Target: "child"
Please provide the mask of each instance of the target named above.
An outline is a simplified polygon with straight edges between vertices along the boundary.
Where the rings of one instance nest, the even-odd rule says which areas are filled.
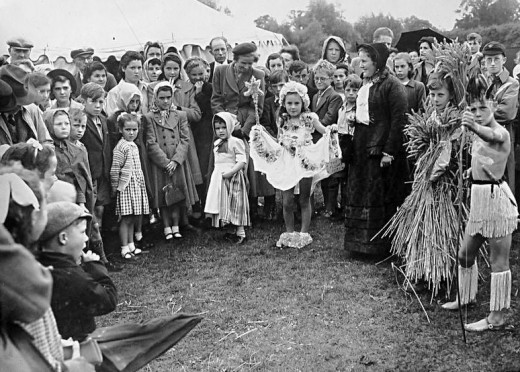
[[[152,83],[157,81],[161,73],[161,66],[162,62],[159,58],[153,57],[155,58],[150,58],[145,61],[143,67],[143,81],[147,83]]]
[[[344,102],[345,98],[344,83],[349,73],[349,66],[343,63],[337,65],[333,75],[333,81],[332,86],[333,84],[334,89],[341,97]]]
[[[51,103],[50,104],[51,81],[48,77],[41,73],[37,72],[33,72],[27,76],[27,80],[28,86],[34,90],[37,94],[37,98],[34,103],[43,111],[50,107]]]
[[[116,209],[116,213],[120,218],[119,233],[121,241],[121,256],[125,259],[130,259],[141,253],[141,249],[135,247],[134,242],[134,221],[136,216],[149,214],[149,208],[148,199],[144,177],[141,167],[138,146],[133,142],[137,137],[139,127],[137,115],[123,113],[118,117],[117,121],[122,137],[119,141],[114,149],[112,166],[110,171],[113,194],[117,194]]]
[[[77,195],[76,203],[84,207],[91,211],[93,198],[92,191],[92,180],[90,172],[87,154],[79,147],[69,141],[70,131],[70,121],[69,112],[59,109],[52,111],[47,111],[45,115],[45,120],[49,133],[53,139],[54,143],[57,160],[56,177],[60,180],[67,182],[74,185],[76,189]]]
[[[322,125],[327,126],[337,122],[339,109],[343,102],[341,96],[337,93],[331,85],[332,80],[336,67],[331,63],[325,60],[320,60],[315,67],[314,72],[314,80],[318,93],[314,96],[311,107],[311,111],[316,113]],[[329,217],[333,214],[336,208],[336,201],[329,200],[329,183],[326,177],[321,182],[321,186],[325,207],[325,215]],[[314,132],[312,135],[314,143],[321,137],[320,133]]]
[[[497,123],[494,114],[497,106],[488,93],[486,78],[482,75],[478,75],[470,79],[467,90],[468,108],[463,115],[461,124],[477,135],[473,138],[471,168],[471,205],[463,242],[458,256],[459,264],[459,292],[461,306],[475,301],[477,290],[478,271],[476,257],[482,244],[487,241],[490,247],[491,277],[490,314],[482,320],[464,325],[467,331],[481,331],[499,329],[505,325],[504,310],[509,309],[511,297],[511,272],[509,266],[509,258],[512,235],[517,226],[518,211],[516,201],[508,185],[504,180],[504,176],[508,155],[511,150],[508,130]],[[443,304],[444,309],[458,309],[458,301]]]
[[[247,160],[244,142],[237,138],[231,136],[237,121],[235,115],[225,112],[215,114],[213,121],[214,132],[217,139],[214,143],[214,169],[211,175],[204,212],[211,218],[213,227],[219,227],[220,220],[224,224],[232,224],[236,226],[236,234],[226,234],[226,238],[238,244],[242,244],[246,242],[245,226],[250,226],[249,207],[245,171]]]
[[[314,95],[319,91],[314,87],[309,86],[309,78],[310,74],[308,66],[305,62],[299,60],[291,63],[291,64],[288,68],[289,79],[307,86],[308,90],[308,95],[311,102],[312,102]]]
[[[162,81],[155,85],[152,111],[143,117],[146,134],[146,140],[148,155],[150,160],[151,180],[154,208],[160,208],[163,222],[165,239],[167,240],[183,238],[179,229],[180,209],[190,208],[199,200],[192,174],[187,160],[190,142],[189,137],[189,128],[186,113],[172,108],[173,90],[169,82]],[[174,189],[173,198],[166,198],[165,190]]]
[[[112,147],[110,141],[105,117],[102,113],[105,102],[105,91],[101,86],[93,82],[89,82],[82,87],[80,95],[85,104],[84,110],[87,116],[87,120],[86,129],[81,141],[85,146],[87,150],[94,193],[94,209],[93,207],[92,233],[90,237],[90,246],[94,252],[100,255],[101,259],[110,271],[116,271],[120,269],[117,266],[106,260],[101,232],[103,218],[103,214],[105,206],[111,203],[110,192],[110,169],[112,161]]]
[[[251,157],[254,161],[255,169],[266,174],[267,180],[276,188],[282,190],[283,200],[283,214],[287,231],[281,235],[276,245],[281,246],[301,248],[311,243],[312,239],[309,233],[311,214],[311,205],[310,200],[311,190],[316,183],[322,179],[329,176],[326,166],[330,159],[340,157],[339,149],[331,136],[331,131],[338,130],[335,124],[326,127],[321,124],[316,114],[308,112],[309,104],[307,89],[304,85],[292,81],[285,84],[280,93],[281,106],[278,118],[278,143],[270,136],[262,126],[255,126],[251,140]],[[293,207],[294,189],[299,184],[302,227],[300,232],[295,232]],[[315,144],[312,140],[312,133],[316,130],[324,135]]]
[[[398,53],[394,59],[393,64],[395,75],[405,87],[407,95],[408,109],[408,114],[413,112],[418,113],[424,110],[424,106],[426,99],[426,92],[424,84],[418,81],[412,79],[413,73],[413,66],[412,61],[408,53]]]
[[[281,70],[285,70],[285,61],[279,53],[272,53],[267,57],[266,66],[270,73],[272,73],[275,71]]]
[[[51,89],[50,96],[51,102],[50,109],[57,109],[59,108],[67,110],[70,108],[84,108],[81,104],[75,101],[71,97],[72,93],[76,91],[77,88],[74,76],[66,70],[60,69],[51,70],[46,76],[51,79]]]
[[[84,145],[80,140],[82,139],[86,131],[87,117],[86,113],[82,110],[78,109],[71,109],[69,113],[71,123],[71,127],[69,139],[75,145],[80,147],[85,150],[85,153],[87,153],[86,147]]]
[[[343,212],[347,197],[346,192],[348,173],[348,164],[352,156],[352,139],[354,134],[354,130],[356,110],[356,101],[358,92],[362,85],[362,80],[357,74],[351,74],[344,80],[344,89],[345,101],[338,113],[338,131],[339,143],[342,153],[342,161],[346,164],[345,169],[332,175],[330,179],[329,198],[333,201],[337,200],[339,187],[341,187],[341,209]],[[329,216],[334,219],[340,218],[342,213],[335,212]]]

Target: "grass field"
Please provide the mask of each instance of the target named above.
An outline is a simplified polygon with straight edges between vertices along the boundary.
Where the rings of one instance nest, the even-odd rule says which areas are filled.
[[[507,318],[513,330],[467,335],[467,344],[463,343],[458,314],[442,310],[438,301],[444,301],[443,296],[431,303],[429,293],[422,294],[421,301],[430,319],[429,324],[418,300],[405,292],[397,285],[396,278],[400,278],[392,268],[390,259],[378,264],[376,260],[364,257],[347,258],[343,250],[343,225],[317,217],[311,225],[314,243],[303,249],[277,249],[272,246],[283,229],[283,222],[263,222],[248,231],[249,242],[242,246],[231,245],[222,240],[223,231],[210,230],[196,236],[187,236],[180,242],[165,244],[160,230],[149,233],[156,246],[151,252],[124,266],[124,271],[112,275],[119,290],[119,304],[116,312],[98,319],[98,326],[140,320],[179,312],[203,314],[204,320],[174,348],[146,367],[143,371],[520,371],[519,257],[516,243],[512,250],[512,266],[513,280],[511,309]],[[470,322],[484,318],[489,306],[489,269],[481,262],[483,278],[479,284],[478,305],[463,312],[464,319]]]

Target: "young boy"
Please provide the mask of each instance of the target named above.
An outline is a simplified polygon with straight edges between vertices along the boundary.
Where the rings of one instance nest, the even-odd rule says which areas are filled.
[[[105,102],[105,91],[101,86],[95,83],[90,82],[82,86],[80,96],[83,101],[85,106],[84,110],[87,115],[87,122],[85,132],[81,141],[85,146],[88,152],[88,159],[90,166],[94,195],[94,208],[92,228],[91,243],[92,250],[96,253],[100,255],[102,261],[110,271],[119,271],[120,267],[108,262],[105,255],[102,238],[100,233],[104,209],[111,201],[110,193],[110,171],[112,160],[112,146],[109,140],[109,136],[106,119],[102,114],[102,110]]]
[[[52,105],[50,104],[51,81],[48,77],[41,73],[37,72],[34,72],[27,75],[27,82],[30,90],[32,90],[36,92],[38,99],[34,102],[43,112]]]
[[[307,86],[308,90],[308,95],[311,102],[314,96],[318,91],[317,89],[313,87],[308,84],[309,80],[309,69],[307,64],[300,60],[292,62],[288,69],[289,78],[291,81],[295,81],[302,84]]]
[[[515,145],[513,129],[513,124],[517,114],[518,106],[519,82],[510,76],[508,71],[504,66],[506,59],[504,45],[496,41],[492,41],[484,46],[482,53],[488,76],[489,92],[494,101],[498,104],[493,116],[499,124],[503,126],[508,130],[510,138],[512,151],[509,153],[509,157],[507,161],[506,171],[507,181],[514,194],[515,190],[515,160],[514,151]]]
[[[76,109],[71,109],[69,113],[71,124],[71,129],[69,139],[72,143],[76,145],[85,150],[86,154],[87,152],[85,145],[80,141],[84,135],[86,130],[87,118],[86,114],[84,110]]]
[[[341,97],[344,102],[345,98],[344,83],[349,73],[349,66],[345,64],[341,63],[336,66],[336,70],[334,71],[333,80],[333,85],[334,89]]]
[[[322,125],[327,126],[337,123],[339,109],[342,105],[343,101],[340,95],[336,93],[331,85],[332,80],[336,67],[326,60],[319,60],[314,70],[314,81],[318,92],[313,98],[311,106],[311,110],[317,114]],[[336,200],[329,200],[329,179],[326,178],[321,181],[321,186],[323,194],[325,206],[325,213],[330,217],[336,209]],[[312,135],[314,143],[322,136],[316,130]]]
[[[467,91],[467,101],[469,106],[462,118],[462,124],[476,135],[472,147],[472,158],[470,171],[472,183],[470,213],[459,255],[459,285],[460,303],[464,305],[475,301],[477,290],[478,273],[476,257],[482,244],[486,241],[490,244],[491,278],[490,313],[487,317],[477,322],[465,325],[467,331],[484,331],[503,327],[505,323],[504,311],[510,307],[511,293],[511,272],[509,266],[509,258],[512,232],[516,229],[518,214],[516,201],[510,189],[503,179],[507,158],[512,149],[508,131],[495,120],[496,103],[491,98],[486,80],[483,76],[477,76],[469,80]],[[443,308],[450,310],[457,309],[458,301],[443,304]]]
[[[48,220],[45,230],[41,236],[42,250],[38,257],[39,261],[45,266],[52,266],[53,287],[51,304],[56,320],[58,328],[63,339],[71,337],[75,340],[82,341],[96,328],[94,317],[109,313],[115,310],[117,303],[117,291],[104,265],[99,261],[99,257],[91,252],[83,253],[88,238],[86,234],[87,222],[92,217],[84,209],[74,203],[66,202],[56,202],[48,205]]]

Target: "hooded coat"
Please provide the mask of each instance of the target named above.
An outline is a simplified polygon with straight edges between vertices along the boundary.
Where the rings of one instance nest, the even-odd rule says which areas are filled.
[[[358,49],[362,47],[370,50],[375,59],[377,71],[371,78],[364,78],[364,84],[372,83],[369,89],[368,100],[369,125],[356,122],[353,140],[353,157],[350,164],[347,185],[347,197],[344,244],[346,250],[371,254],[384,254],[388,249],[388,243],[379,239],[370,240],[389,220],[406,196],[405,182],[409,174],[403,144],[403,129],[406,122],[407,102],[406,92],[403,86],[385,67],[389,52],[383,43],[359,45]],[[381,168],[381,160],[385,152],[394,158],[390,166]]]

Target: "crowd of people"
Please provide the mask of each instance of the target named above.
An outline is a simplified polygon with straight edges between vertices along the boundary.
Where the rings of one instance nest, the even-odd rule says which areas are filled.
[[[374,238],[400,209],[412,208],[421,182],[434,185],[442,175],[449,177],[461,132],[445,141],[430,168],[420,151],[410,158],[409,124],[413,117],[425,117],[428,128],[437,128],[453,119],[472,133],[471,167],[464,171],[472,181],[470,214],[460,252],[458,301],[445,304],[447,310],[475,301],[478,273],[474,257],[486,239],[491,246],[491,315],[466,327],[475,332],[504,325],[504,310],[509,308],[511,292],[509,252],[518,214],[514,194],[514,127],[518,105],[519,76],[511,76],[505,68],[505,46],[492,40],[483,47],[480,35],[470,34],[461,49],[467,52],[467,77],[458,76],[436,59],[435,48],[441,48],[434,38],[422,37],[415,50],[399,52],[393,48],[393,32],[385,27],[375,30],[372,43],[358,45],[353,59],[341,38],[332,35],[323,42],[321,59],[311,66],[300,59],[297,46],[290,45],[268,56],[265,66],[259,65],[256,44],[243,43],[231,48],[224,37],[215,37],[209,42],[213,63],[196,56],[184,60],[174,47],[166,50],[160,42],[147,42],[142,51],[128,51],[121,57],[117,79],[100,61],[94,60],[94,48],[72,50],[76,73],[34,65],[30,58],[32,42],[19,37],[8,41],[9,57],[0,69],[0,158],[2,262],[2,321],[32,336],[31,346],[43,356],[51,370],[89,370],[89,364],[79,357],[65,362],[59,341],[63,337],[83,341],[95,328],[94,317],[115,310],[118,293],[107,272],[121,270],[123,266],[105,254],[104,231],[116,227],[119,234],[121,261],[132,260],[154,245],[142,227],[161,221],[166,243],[186,238],[186,233],[211,227],[228,229],[222,238],[234,244],[248,244],[247,228],[259,220],[283,219],[286,228],[274,245],[280,248],[302,248],[312,243],[312,219],[320,216],[345,225],[344,248],[350,253],[381,254],[389,252],[389,239]],[[314,194],[319,185],[324,200],[321,206]],[[33,259],[54,268],[51,274]]]

